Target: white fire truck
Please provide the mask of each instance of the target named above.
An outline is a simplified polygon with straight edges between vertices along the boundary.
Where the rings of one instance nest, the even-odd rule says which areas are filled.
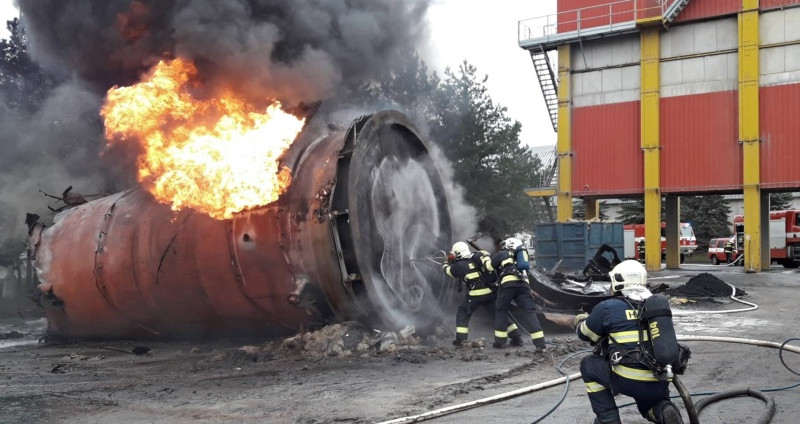
[[[769,232],[770,260],[787,268],[797,268],[800,264],[800,210],[770,211]],[[735,241],[735,249],[742,252],[746,242],[744,230],[744,215],[736,215],[733,221],[736,236]]]

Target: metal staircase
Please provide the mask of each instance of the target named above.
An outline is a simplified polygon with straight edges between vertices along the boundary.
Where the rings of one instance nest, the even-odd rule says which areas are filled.
[[[664,27],[668,27],[677,17],[684,8],[689,4],[690,0],[666,0],[661,4],[666,7],[662,11],[662,22]]]
[[[556,77],[547,53],[541,45],[530,49],[530,53],[536,73],[537,77],[539,81],[554,131],[557,131],[558,117],[558,98],[557,91],[558,89]]]
[[[557,181],[558,164],[556,146],[550,149],[541,151],[535,154],[542,162],[543,170],[538,183],[538,187],[531,189],[555,192]],[[556,221],[555,207],[552,194],[542,196],[536,195],[532,195],[530,199],[535,223],[551,223]]]
[[[530,200],[533,211],[534,224],[539,224],[552,223],[556,221],[555,217],[554,208],[552,197],[540,197],[531,197]]]

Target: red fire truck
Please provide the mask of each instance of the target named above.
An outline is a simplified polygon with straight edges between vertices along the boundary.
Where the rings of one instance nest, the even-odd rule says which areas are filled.
[[[645,224],[628,224],[623,227],[624,231],[624,255],[626,258],[639,260],[639,244],[644,240],[645,232]],[[681,264],[686,257],[691,256],[697,248],[697,242],[691,224],[687,223],[680,223],[679,228],[679,238],[680,258]],[[665,234],[666,222],[661,222],[661,243],[662,259],[666,257],[666,241]]]
[[[780,264],[787,268],[797,268],[800,264],[800,210],[770,211],[769,234],[770,256],[771,261]],[[744,215],[736,215],[733,221],[736,236],[735,241],[737,251],[743,251],[745,242],[744,225]]]

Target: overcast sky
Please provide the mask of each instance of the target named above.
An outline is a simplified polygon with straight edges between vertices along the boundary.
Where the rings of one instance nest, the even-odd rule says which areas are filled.
[[[556,13],[556,0],[434,0],[428,15],[431,35],[429,45],[424,48],[422,53],[431,68],[435,69],[440,73],[447,66],[455,68],[465,59],[476,66],[480,75],[488,75],[489,94],[494,101],[507,108],[510,117],[521,122],[523,126],[521,138],[523,143],[533,146],[555,144],[555,137],[529,54],[517,46],[517,21]],[[0,0],[0,14],[3,24],[1,35],[3,39],[9,36],[4,23],[18,14],[13,0]]]

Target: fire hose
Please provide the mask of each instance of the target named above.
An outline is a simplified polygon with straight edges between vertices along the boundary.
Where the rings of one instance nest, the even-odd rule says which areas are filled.
[[[539,423],[557,409],[566,397],[569,387],[569,382],[580,377],[580,373],[567,374],[562,368],[563,364],[572,357],[577,355],[591,352],[590,348],[569,354],[556,368],[563,377],[496,395],[435,410],[416,415],[385,421],[379,424],[393,424],[418,422],[502,401],[565,383],[565,390],[560,400],[547,412],[532,422],[532,424]],[[691,424],[699,424],[699,415],[706,406],[725,399],[742,396],[750,396],[760,399],[766,404],[766,408],[759,420],[758,424],[766,424],[770,422],[775,411],[774,400],[768,397],[763,393],[790,389],[800,386],[800,382],[784,387],[760,389],[742,388],[718,392],[689,393],[679,377],[675,376],[672,381],[679,395],[673,397],[681,397],[686,408]],[[783,350],[800,354],[800,347],[786,345],[791,341],[800,340],[800,338],[790,338],[781,343],[752,339],[710,336],[678,336],[678,341],[701,341],[745,344],[779,349],[779,357],[785,368],[794,374],[800,375],[786,364],[783,358]],[[673,313],[677,316],[685,316],[694,313],[705,314],[730,313],[757,310],[758,305],[735,298],[735,287],[727,283],[733,290],[730,298],[739,303],[747,304],[749,308],[721,311],[686,311],[689,313]],[[692,396],[709,396],[702,399],[695,404],[692,400]],[[631,403],[619,406],[623,408],[635,404]]]

